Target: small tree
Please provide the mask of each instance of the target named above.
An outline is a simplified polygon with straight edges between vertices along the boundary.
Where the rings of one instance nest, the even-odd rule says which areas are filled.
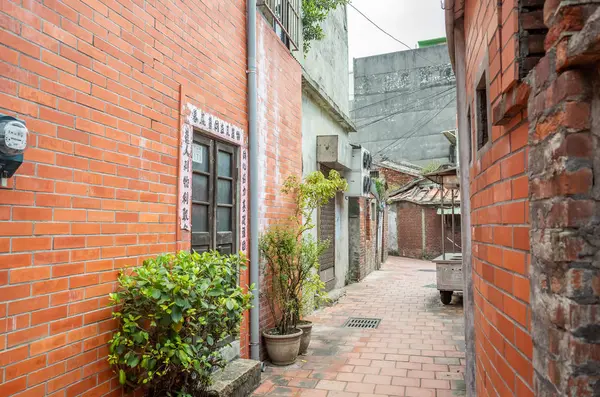
[[[113,314],[120,322],[119,331],[114,334],[110,344],[109,362],[119,377],[120,383],[130,388],[145,387],[149,396],[160,396],[185,397],[202,395],[211,382],[210,376],[214,369],[225,366],[220,351],[227,337],[239,335],[239,327],[244,311],[250,308],[251,293],[244,293],[238,283],[238,269],[243,267],[246,261],[242,255],[221,255],[217,252],[208,252],[201,254],[182,251],[175,255],[167,254],[145,261],[143,265],[119,277],[120,290],[110,295],[112,303],[121,307]]]
[[[302,0],[302,16],[303,38],[303,49],[305,54],[309,52],[312,41],[324,39],[324,32],[320,24],[325,20],[331,11],[335,10],[339,6],[348,4],[350,0]]]
[[[313,236],[306,232],[314,227],[312,220],[313,212],[336,196],[336,192],[347,190],[347,182],[333,169],[327,178],[319,171],[312,172],[302,181],[293,175],[287,178],[282,189],[283,193],[293,195],[296,203],[295,212],[289,225],[274,225],[260,239],[259,248],[265,260],[265,266],[272,279],[264,288],[272,315],[276,320],[276,332],[282,336],[295,327],[308,302],[313,299],[320,301],[323,297],[324,285],[318,274],[320,256],[328,245],[329,241],[316,241]]]

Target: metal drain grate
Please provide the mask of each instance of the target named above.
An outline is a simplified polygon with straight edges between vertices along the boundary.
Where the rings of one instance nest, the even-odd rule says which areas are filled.
[[[436,272],[436,269],[420,269],[417,271],[424,272]]]
[[[344,325],[344,327],[349,328],[361,328],[372,329],[377,328],[382,319],[370,318],[349,318]]]

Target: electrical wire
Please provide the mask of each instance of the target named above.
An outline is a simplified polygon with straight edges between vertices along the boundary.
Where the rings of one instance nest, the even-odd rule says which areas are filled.
[[[419,107],[421,103],[415,103],[412,107],[408,108],[404,108],[389,114],[385,116],[375,120],[369,122],[363,125],[358,126],[358,129],[362,129],[382,121],[399,114],[404,113],[408,111]],[[435,97],[443,97],[451,93],[456,87],[452,87],[444,91],[439,92],[429,97],[424,97],[423,99],[431,99],[429,100],[439,99]]]
[[[455,100],[453,97],[447,104],[443,107],[434,115],[425,122],[412,130],[412,133],[406,133],[397,139],[396,142],[387,147],[380,150],[372,156],[378,155],[382,152],[391,150],[404,138],[404,142],[401,144],[405,144],[407,140],[413,136],[421,129],[433,120]],[[397,149],[399,150],[403,147],[402,145]]]
[[[387,148],[388,152],[393,149],[397,150],[401,150],[409,139],[412,137],[430,122],[438,116],[442,111],[448,107],[453,100],[451,100],[442,108],[434,115],[428,120],[424,123],[415,128],[413,132],[407,135],[405,133],[405,135],[402,141],[400,140]],[[396,147],[400,142],[400,146]]]
[[[400,140],[404,139],[407,135],[420,128],[420,123],[429,116],[435,111],[435,109],[431,109],[415,122],[412,128],[411,128],[407,131],[397,138],[386,147],[383,148],[372,154],[373,156],[374,157],[379,154],[383,152],[387,151],[394,147]]]
[[[410,95],[412,94],[421,92],[430,88],[434,88],[438,86],[430,86],[432,87],[418,88],[412,91],[406,92],[401,92],[400,94],[372,103],[366,105],[359,108],[349,110],[353,112],[367,108],[386,101],[394,99],[400,97],[404,95]],[[368,94],[371,95],[384,95],[388,93],[395,92],[400,92],[398,91],[389,91],[385,92]],[[427,99],[425,98],[420,98],[423,99]],[[453,88],[455,87],[450,87]]]
[[[439,98],[439,97],[443,97],[451,92],[455,88],[450,88],[450,89],[440,92],[421,98],[416,99],[410,103],[405,105],[399,109],[393,110],[393,112],[381,117],[378,115],[371,116],[371,121],[367,120],[367,122],[363,125],[357,125],[357,129],[362,129],[399,114],[409,112],[418,108],[423,105],[423,102],[428,101],[432,101]],[[378,119],[372,120],[373,117],[379,117]],[[359,118],[355,116],[355,119],[358,120]],[[363,117],[364,120],[369,118]]]
[[[409,49],[413,50],[415,49],[411,47],[404,42],[395,37],[382,28],[354,6],[352,3],[348,3],[352,8],[378,29],[385,34],[397,42],[403,45]],[[416,55],[426,61],[433,65],[437,65],[431,61],[426,58],[415,52]]]

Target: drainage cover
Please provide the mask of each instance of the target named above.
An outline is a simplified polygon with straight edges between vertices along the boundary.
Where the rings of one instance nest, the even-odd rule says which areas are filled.
[[[349,318],[344,325],[344,327],[349,328],[361,328],[372,329],[377,328],[381,320],[382,319],[370,318]]]
[[[424,272],[436,272],[436,269],[420,269],[417,271]]]

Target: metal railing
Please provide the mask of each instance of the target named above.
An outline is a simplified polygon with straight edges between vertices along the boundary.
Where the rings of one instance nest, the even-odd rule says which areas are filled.
[[[274,24],[280,27],[290,45],[294,47],[294,50],[299,50],[300,39],[301,35],[301,0],[258,0],[257,5],[267,12],[273,19]]]

